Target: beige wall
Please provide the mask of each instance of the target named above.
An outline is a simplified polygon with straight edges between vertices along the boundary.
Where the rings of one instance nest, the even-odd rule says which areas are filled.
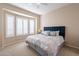
[[[79,4],[69,4],[69,5],[62,7],[56,10],[50,12],[42,16],[41,17],[41,28],[42,30],[44,26],[65,26],[66,28],[66,36],[65,40],[66,44],[74,47],[79,48]]]
[[[12,42],[11,43],[14,41],[17,41],[21,39],[23,39],[24,36],[17,37],[6,39],[4,37],[4,29],[5,31],[4,26],[4,20],[5,22],[4,15],[4,9],[3,11],[4,8],[10,10],[20,13],[27,15],[32,16],[36,18],[37,18],[37,26],[38,24],[37,30],[37,32],[40,27],[40,23],[39,25],[40,19],[40,15],[33,13],[27,10],[22,9],[15,6],[9,4],[3,3],[1,4],[0,2],[0,45],[2,43],[4,45],[10,45],[8,43]]]
[[[2,20],[3,22],[2,17],[2,10],[0,6],[0,49],[2,45]]]

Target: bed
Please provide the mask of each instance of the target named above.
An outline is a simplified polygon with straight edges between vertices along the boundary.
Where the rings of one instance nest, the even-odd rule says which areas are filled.
[[[44,56],[56,56],[63,45],[65,38],[65,26],[54,26],[50,27],[44,27],[44,31],[48,31],[52,32],[55,31],[59,31],[59,35],[55,36],[45,35],[41,34],[37,34],[29,36],[26,38],[26,43],[28,43],[30,47],[31,47],[41,55]]]

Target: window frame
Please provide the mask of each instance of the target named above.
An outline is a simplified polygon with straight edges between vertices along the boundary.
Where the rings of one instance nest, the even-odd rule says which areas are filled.
[[[22,16],[16,16],[16,36],[22,36],[23,34],[23,20]],[[20,19],[22,22],[22,30],[21,28],[22,32],[21,34],[17,34],[17,20],[18,18],[22,18]]]
[[[29,18],[29,33],[30,35],[36,34],[35,33],[36,29],[35,31],[36,27],[36,23],[34,18]],[[34,33],[33,33],[30,34],[30,24],[30,20],[34,20]]]
[[[23,21],[26,20],[27,20],[28,26],[27,24],[27,29],[28,33],[26,33],[28,34],[24,33],[24,23],[23,26],[23,35],[28,35],[29,33],[29,18],[27,17],[23,17]]]
[[[9,15],[13,16],[14,18],[14,22],[12,23],[15,23],[15,14],[7,11],[5,11],[4,16],[4,37],[7,38],[11,38],[15,37],[15,24],[12,26],[14,26],[13,33],[14,31],[14,35],[10,37],[6,37],[6,32],[7,34],[6,30],[7,26],[6,28],[6,20],[7,22],[6,16]]]

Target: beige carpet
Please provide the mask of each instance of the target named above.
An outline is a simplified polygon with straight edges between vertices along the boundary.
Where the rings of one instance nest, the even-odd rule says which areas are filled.
[[[32,49],[26,46],[28,46],[25,42],[21,42],[16,44],[15,44],[7,47],[1,50],[0,51],[0,55],[3,56],[34,56],[38,55],[38,53]]]
[[[67,46],[64,46],[61,50],[58,55],[61,56],[79,56],[79,49],[72,48]]]
[[[19,43],[12,45],[0,50],[0,56],[38,56],[39,54],[34,50],[33,49],[28,47],[28,45],[24,42],[19,42]],[[75,49],[65,46],[61,49],[61,50],[58,55],[61,56],[74,56],[72,55],[76,56],[79,56],[79,50]]]

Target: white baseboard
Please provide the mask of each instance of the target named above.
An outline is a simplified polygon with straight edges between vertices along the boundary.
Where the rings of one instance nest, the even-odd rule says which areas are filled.
[[[0,40],[0,50],[2,48],[2,44]]]
[[[79,47],[73,45],[67,44],[64,45],[74,48],[79,49]]]

